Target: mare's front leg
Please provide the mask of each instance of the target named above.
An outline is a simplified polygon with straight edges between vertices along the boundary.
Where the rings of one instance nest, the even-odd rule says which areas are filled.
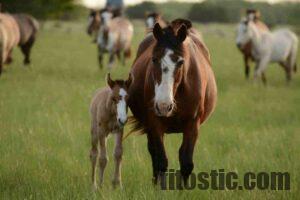
[[[115,133],[115,144],[114,153],[115,169],[114,176],[112,181],[113,187],[115,187],[119,185],[122,186],[121,179],[121,166],[123,150],[122,143],[123,133],[123,129],[122,131]]]
[[[162,185],[164,185],[166,180],[165,179],[165,172],[167,171],[168,163],[163,141],[164,130],[158,127],[154,127],[154,128],[148,131],[147,132],[148,146],[148,150],[150,154],[152,159],[153,175],[153,183],[157,185],[158,179]],[[155,124],[157,123],[152,123]]]
[[[193,158],[194,147],[197,140],[198,134],[199,123],[197,119],[189,121],[184,129],[183,136],[183,140],[179,151],[180,169],[181,174],[185,185],[194,167]]]

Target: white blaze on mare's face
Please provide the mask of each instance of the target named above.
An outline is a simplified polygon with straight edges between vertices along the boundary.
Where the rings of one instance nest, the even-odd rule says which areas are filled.
[[[161,81],[158,85],[158,83],[155,84],[155,98],[154,96],[155,103],[160,104],[173,104],[174,100],[173,94],[174,74],[174,72],[176,68],[176,63],[171,59],[171,55],[175,52],[172,51],[174,50],[166,49],[165,54],[161,61],[161,72],[162,70],[161,77]],[[179,60],[181,59],[183,58],[179,58]]]
[[[146,21],[147,28],[153,28],[154,26],[154,24],[155,22],[153,17],[148,17]]]
[[[119,93],[119,95],[121,98],[117,104],[117,120],[121,122],[123,124],[125,124],[127,120],[127,112],[126,105],[127,107],[125,98],[127,94],[127,92],[122,88],[120,88]]]

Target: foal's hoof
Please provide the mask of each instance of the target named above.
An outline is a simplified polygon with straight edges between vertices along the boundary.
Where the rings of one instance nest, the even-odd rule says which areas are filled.
[[[123,187],[121,181],[117,180],[113,180],[112,183],[113,188],[116,189],[118,187],[120,187],[122,190]]]
[[[93,192],[96,192],[98,190],[98,186],[95,182],[92,187]]]

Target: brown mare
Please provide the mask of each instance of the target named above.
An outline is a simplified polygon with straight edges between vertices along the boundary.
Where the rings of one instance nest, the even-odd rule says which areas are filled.
[[[141,43],[138,50],[137,56],[131,70],[134,80],[129,91],[129,100],[128,104],[136,120],[135,129],[143,130],[147,134],[148,144],[148,149],[152,158],[153,176],[153,180],[155,185],[159,179],[163,184],[164,180],[164,174],[168,167],[168,162],[164,146],[164,133],[178,133],[183,132],[183,140],[179,152],[180,170],[185,184],[194,167],[193,156],[194,147],[197,139],[200,125],[204,122],[213,111],[216,103],[217,95],[217,89],[214,75],[211,65],[209,53],[205,46],[195,33],[196,30],[191,31],[191,22],[179,19],[172,22],[170,26],[162,29],[158,23],[154,26],[152,35],[148,35]]]
[[[245,70],[245,75],[247,79],[249,78],[250,70],[249,62],[250,60],[254,61],[254,58],[252,54],[252,46],[251,42],[248,42],[243,48],[239,46],[238,47],[239,49],[242,53],[244,58]],[[252,9],[248,9],[246,12],[247,19],[248,18],[253,18],[256,25],[258,29],[266,31],[269,31],[269,29],[266,24],[263,23],[260,19],[261,15],[259,11]],[[264,73],[263,72],[262,77],[263,82],[266,82],[266,78]]]
[[[146,32],[152,31],[153,28],[156,23],[159,23],[162,28],[164,28],[170,23],[165,20],[164,19],[160,13],[154,12],[146,12],[145,17]]]

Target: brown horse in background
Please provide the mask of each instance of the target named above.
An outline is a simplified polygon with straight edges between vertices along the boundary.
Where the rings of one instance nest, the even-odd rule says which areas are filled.
[[[252,46],[251,42],[249,42],[243,47],[238,46],[239,49],[242,53],[244,58],[245,70],[245,75],[247,79],[249,78],[250,70],[249,62],[250,60],[254,61],[254,58],[252,54]],[[248,9],[246,12],[246,16],[249,20],[251,17],[254,21],[257,28],[263,31],[269,31],[269,29],[266,24],[261,21],[261,16],[260,12],[254,9]],[[266,78],[264,72],[262,75],[262,79],[265,83],[266,82]]]
[[[147,33],[151,31],[152,31],[153,28],[156,23],[159,23],[162,28],[164,28],[170,23],[164,19],[160,13],[156,12],[146,12],[145,15],[145,19],[146,31]]]
[[[10,63],[12,60],[12,51],[14,47],[15,47],[19,44],[20,40],[20,32],[19,27],[17,23],[13,17],[11,15],[7,14],[0,13],[0,73],[1,75],[4,63]]]
[[[162,29],[158,23],[153,27],[153,34],[147,36],[141,43],[138,50],[137,56],[131,70],[134,80],[129,90],[129,100],[128,104],[136,120],[135,126],[135,130],[142,130],[147,134],[148,144],[148,149],[152,158],[153,176],[153,180],[155,184],[159,181],[163,184],[165,180],[164,174],[168,167],[168,162],[163,141],[164,133],[178,133],[183,132],[183,140],[179,151],[180,169],[184,182],[186,182],[194,167],[193,158],[194,147],[197,139],[200,125],[206,120],[213,111],[215,107],[217,96],[217,89],[214,75],[211,65],[209,53],[203,42],[199,39],[195,29],[191,32],[191,22],[179,19],[172,22],[170,26]]]
[[[30,55],[31,49],[36,39],[37,33],[39,29],[39,24],[37,20],[33,17],[31,15],[25,14],[14,14],[13,16],[17,23],[19,27],[20,35],[20,39],[19,44],[18,44],[24,56],[24,60],[23,62],[25,65],[30,64]]]
[[[0,52],[1,57],[0,68],[0,73],[2,72],[3,64],[6,63],[8,64],[12,62],[12,51],[15,46],[19,45],[24,56],[24,63],[25,65],[30,63],[30,52],[36,38],[36,36],[39,26],[37,21],[32,16],[25,14],[18,14],[12,15],[8,14],[0,13]]]

